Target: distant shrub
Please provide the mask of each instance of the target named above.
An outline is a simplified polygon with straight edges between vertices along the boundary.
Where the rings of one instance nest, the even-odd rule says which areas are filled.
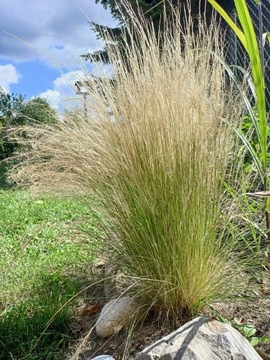
[[[8,131],[12,128],[24,125],[29,125],[34,123],[51,124],[55,123],[57,117],[55,111],[50,106],[47,100],[38,97],[28,101],[21,95],[11,94],[7,93],[2,89],[0,87],[0,160],[6,159],[13,154],[18,147],[17,143],[8,138]]]

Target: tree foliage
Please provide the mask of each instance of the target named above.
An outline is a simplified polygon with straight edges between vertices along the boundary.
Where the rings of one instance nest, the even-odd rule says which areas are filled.
[[[20,117],[23,122],[28,124],[30,123],[37,122],[45,124],[51,124],[56,122],[56,113],[50,106],[47,100],[43,98],[37,97],[25,103],[21,110],[21,114],[18,119],[19,121]]]
[[[25,97],[21,94],[7,93],[2,89],[0,87],[0,160],[2,160],[12,155],[12,154],[17,147],[17,144],[7,139],[7,134],[10,128],[19,126],[28,125],[35,123],[52,124],[56,122],[56,113],[50,106],[47,100],[39,97],[26,101]]]
[[[159,20],[163,13],[164,7],[169,11],[172,9],[171,5],[184,8],[186,7],[190,7],[192,16],[198,14],[201,10],[205,11],[207,8],[208,12],[212,7],[208,4],[208,0],[169,0],[129,0],[128,2],[132,7],[135,13],[139,11],[143,12],[147,18],[151,18],[154,22]],[[113,17],[121,23],[123,23],[123,15],[126,16],[127,14],[125,8],[124,2],[117,0],[95,0],[96,3],[102,4],[105,9],[109,9]],[[230,12],[234,7],[234,0],[218,0],[217,2],[225,9]]]
[[[208,21],[212,18],[213,10],[212,6],[208,2],[208,0],[169,0],[129,0],[128,3],[131,7],[135,15],[139,13],[144,14],[146,19],[151,19],[157,31],[163,30],[162,29],[164,9],[168,17],[171,14],[173,7],[181,8],[183,16],[183,25],[185,20],[185,9],[189,9],[194,20],[194,25],[196,28],[196,18],[199,13],[205,13]],[[117,20],[119,24],[119,27],[112,28],[92,22],[90,24],[92,29],[96,34],[98,39],[104,39],[104,34],[108,34],[111,38],[121,42],[121,34],[129,17],[125,3],[118,0],[95,0],[96,3],[102,4],[104,8],[110,10],[113,18]],[[106,48],[107,48],[106,39],[105,41],[105,48],[102,50],[82,55],[83,58],[92,62],[101,61],[105,63],[109,62]],[[234,8],[234,0],[218,0],[217,2],[230,13]]]

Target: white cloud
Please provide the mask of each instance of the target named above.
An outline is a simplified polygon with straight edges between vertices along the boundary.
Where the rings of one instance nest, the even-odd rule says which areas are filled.
[[[1,0],[0,25],[0,41],[1,45],[0,56],[4,59],[15,62],[29,61],[38,59],[53,67],[70,68],[74,62],[74,59],[85,53],[99,49],[102,45],[101,40],[97,41],[95,34],[90,29],[89,21],[115,26],[116,22],[112,18],[109,12],[104,9],[101,4],[95,4],[95,0],[58,0],[50,1],[26,0],[22,1],[14,0]]]
[[[75,90],[74,85],[77,80],[85,79],[86,75],[82,71],[78,70],[79,71],[72,71],[64,74],[57,78],[53,82],[53,89],[49,89],[42,93],[37,96],[39,96],[48,100],[48,101],[53,108],[57,110],[62,110],[71,106],[81,101],[80,97],[77,96]]]
[[[61,99],[61,95],[59,91],[58,90],[54,90],[48,89],[48,90],[38,95],[42,98],[46,99],[49,103],[53,109],[58,110],[60,109]]]
[[[90,73],[86,71],[80,70],[74,70],[61,75],[53,81],[53,89],[49,89],[42,93],[37,96],[39,96],[47,99],[50,104],[53,108],[57,110],[62,110],[71,107],[81,105],[82,97],[76,94],[75,87],[75,81],[86,81],[89,79]],[[106,77],[110,77],[112,73],[111,66],[106,64],[93,64],[91,67],[91,74],[97,76]]]
[[[18,83],[21,76],[17,71],[15,67],[11,64],[6,64],[8,65],[0,65],[0,87],[4,89],[7,92],[9,92],[9,86],[12,84],[16,84]]]

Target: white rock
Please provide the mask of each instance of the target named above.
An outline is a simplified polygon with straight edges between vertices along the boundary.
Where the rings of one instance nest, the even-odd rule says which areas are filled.
[[[96,333],[101,337],[107,337],[112,335],[116,333],[125,325],[131,320],[133,316],[136,312],[138,308],[137,304],[134,300],[127,296],[119,298],[110,301],[104,306],[98,319],[96,325]]]
[[[89,358],[86,360],[114,360],[114,358],[108,355],[100,355],[94,358]]]
[[[137,355],[135,360],[221,360],[263,360],[260,356],[243,336],[231,326],[214,320],[210,320],[203,317],[198,317],[184,325],[174,332],[163,338],[145,349]]]

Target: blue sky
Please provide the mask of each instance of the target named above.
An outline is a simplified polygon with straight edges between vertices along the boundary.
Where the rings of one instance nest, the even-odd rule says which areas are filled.
[[[61,108],[63,103],[76,97],[73,87],[75,81],[80,79],[86,69],[96,74],[101,71],[100,67],[93,65],[87,64],[79,57],[82,54],[102,48],[102,43],[91,30],[88,21],[93,21],[111,26],[116,26],[116,22],[112,19],[111,14],[93,0],[1,0],[0,9],[0,85],[5,91],[24,95],[28,98],[39,96],[46,97],[53,107],[57,109]]]

